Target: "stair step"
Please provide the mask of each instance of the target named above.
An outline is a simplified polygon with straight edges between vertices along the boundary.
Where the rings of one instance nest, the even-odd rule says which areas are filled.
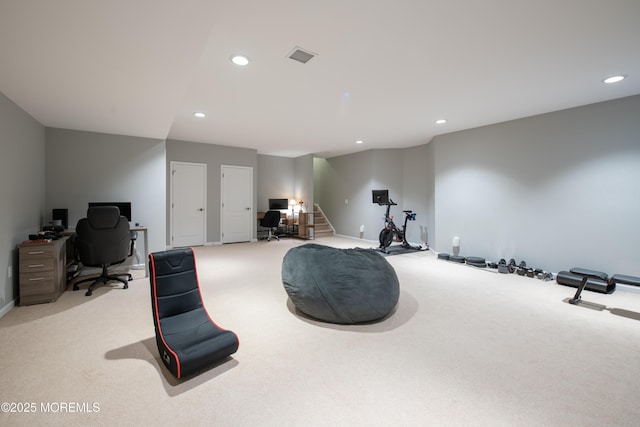
[[[334,235],[334,232],[330,225],[324,216],[318,208],[319,207],[314,203],[313,217],[314,215],[314,237],[329,237]]]

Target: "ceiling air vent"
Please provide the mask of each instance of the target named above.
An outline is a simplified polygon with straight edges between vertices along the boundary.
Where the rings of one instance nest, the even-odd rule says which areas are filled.
[[[295,47],[292,52],[288,55],[289,58],[302,63],[306,63],[313,58],[316,54],[310,52],[302,49],[298,47]]]

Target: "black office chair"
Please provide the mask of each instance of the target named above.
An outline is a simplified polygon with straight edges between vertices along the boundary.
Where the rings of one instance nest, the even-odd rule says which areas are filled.
[[[79,220],[76,227],[75,246],[75,258],[85,266],[103,268],[100,277],[92,277],[75,282],[73,286],[74,291],[79,289],[78,284],[93,281],[86,292],[86,296],[90,296],[94,288],[101,283],[105,284],[110,281],[118,281],[124,283],[124,289],[128,289],[128,281],[132,280],[132,274],[108,274],[108,267],[122,262],[133,253],[133,242],[127,218],[121,215],[117,206],[102,206],[98,207],[91,207],[87,212],[87,217]]]
[[[272,237],[279,241],[279,236],[273,233],[273,230],[276,229],[276,232],[281,219],[281,215],[280,211],[275,210],[271,210],[266,212],[264,216],[260,221],[260,226],[269,228],[269,233],[267,239],[265,240],[270,241]]]

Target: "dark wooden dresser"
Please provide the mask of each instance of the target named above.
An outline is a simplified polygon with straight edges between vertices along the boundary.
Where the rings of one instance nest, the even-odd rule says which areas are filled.
[[[19,305],[27,305],[54,301],[66,290],[66,247],[67,237],[63,237],[49,242],[23,243],[19,246]]]

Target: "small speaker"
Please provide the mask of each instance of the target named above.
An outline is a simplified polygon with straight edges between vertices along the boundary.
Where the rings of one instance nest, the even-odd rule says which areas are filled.
[[[52,219],[54,223],[54,226],[56,221],[60,221],[62,226],[66,229],[68,228],[68,209],[53,209],[52,212]]]

